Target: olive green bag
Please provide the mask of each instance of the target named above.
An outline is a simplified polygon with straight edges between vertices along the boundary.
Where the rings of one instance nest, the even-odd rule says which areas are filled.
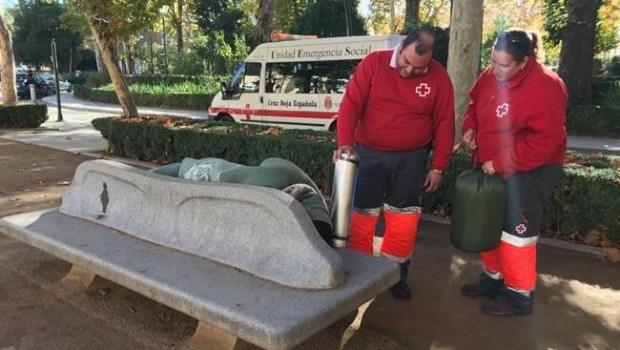
[[[450,238],[453,245],[463,251],[475,253],[487,251],[497,247],[500,241],[503,225],[506,200],[505,186],[501,178],[497,175],[487,175],[479,168],[464,171],[458,176],[455,185],[455,196],[452,209]]]

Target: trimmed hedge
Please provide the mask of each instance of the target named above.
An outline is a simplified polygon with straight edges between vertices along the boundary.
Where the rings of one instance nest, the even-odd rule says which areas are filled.
[[[12,106],[6,106],[0,105],[0,128],[37,128],[48,119],[47,106],[42,104],[20,104]]]
[[[568,108],[566,122],[567,132],[571,135],[599,136],[620,137],[620,107],[611,107],[587,105],[580,106],[574,105]]]
[[[159,84],[174,85],[186,82],[192,82],[198,84],[203,82],[221,79],[219,77],[205,76],[196,76],[174,75],[126,75],[125,77],[127,84],[140,84],[157,85]]]
[[[247,165],[257,165],[267,157],[280,157],[294,162],[310,176],[325,194],[330,194],[333,171],[331,156],[336,147],[333,133],[303,130],[286,130],[274,127],[195,121],[183,118],[147,117],[130,119],[102,118],[93,120],[93,125],[108,141],[108,151],[113,155],[162,164],[181,161],[185,157],[199,158],[216,157]],[[616,240],[620,240],[620,170],[615,169],[617,160],[602,156],[593,161],[584,161],[570,153],[571,163],[564,168],[566,174],[553,193],[545,218],[544,227],[558,232],[558,235],[567,237],[575,233],[595,229],[603,230]],[[444,184],[437,192],[423,194],[424,210],[440,215],[451,215],[455,178],[463,171],[471,167],[471,157],[463,154],[455,154],[448,168],[444,172]]]
[[[137,105],[142,106],[168,108],[207,110],[210,105],[215,93],[211,94],[181,94],[175,93],[159,94],[137,93],[132,93],[132,97]],[[115,91],[110,91],[82,86],[74,86],[74,96],[78,98],[90,101],[107,103],[118,104],[118,100]]]

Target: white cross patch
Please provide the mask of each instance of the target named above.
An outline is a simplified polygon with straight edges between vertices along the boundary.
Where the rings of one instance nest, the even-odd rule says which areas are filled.
[[[515,231],[516,230],[518,234],[523,234],[527,229],[527,227],[523,224],[519,224],[519,225],[515,227]]]
[[[496,115],[498,118],[502,118],[507,115],[509,111],[510,105],[506,103],[503,103],[496,108]]]
[[[427,83],[420,83],[415,89],[416,94],[421,97],[425,97],[430,94],[431,90],[431,89]]]

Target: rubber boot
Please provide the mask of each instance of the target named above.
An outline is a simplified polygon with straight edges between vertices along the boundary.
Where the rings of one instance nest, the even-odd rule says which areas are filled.
[[[500,290],[504,285],[504,280],[500,278],[501,279],[495,279],[490,276],[484,271],[481,273],[477,282],[463,285],[461,289],[462,294],[466,296],[475,298],[482,297],[495,298],[498,294]]]
[[[484,304],[480,307],[484,313],[494,316],[528,315],[532,313],[534,301],[534,291],[526,292],[520,292],[507,287],[503,286],[494,300]]]
[[[407,283],[408,277],[409,268],[410,260],[408,260],[402,263],[399,263],[400,269],[400,280],[395,285],[390,288],[390,292],[393,297],[398,300],[410,300],[412,296],[411,297],[411,292],[410,288]]]

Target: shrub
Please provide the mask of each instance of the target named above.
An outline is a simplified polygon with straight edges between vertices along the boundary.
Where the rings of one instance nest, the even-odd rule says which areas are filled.
[[[96,88],[106,84],[110,83],[111,81],[109,76],[102,72],[94,72],[96,73],[89,74],[86,80],[86,86],[93,88]]]
[[[573,105],[568,108],[566,124],[567,130],[570,135],[608,136],[612,137],[616,137],[620,136],[620,106],[616,107],[585,105],[581,106]]]
[[[40,104],[19,104],[21,105],[9,106],[4,106],[0,105],[0,127],[5,128],[37,128],[48,119],[47,110],[47,106]]]
[[[257,165],[267,157],[279,157],[294,162],[310,176],[324,193],[330,195],[333,171],[331,155],[336,146],[334,135],[328,132],[300,130],[286,130],[275,127],[239,124],[226,124],[215,122],[203,122],[182,118],[152,117],[141,117],[132,119],[102,118],[93,120],[93,126],[108,140],[109,150],[114,155],[163,164],[180,161],[186,157],[198,158],[215,157],[247,165]],[[587,157],[569,153],[567,160],[571,163],[564,167],[566,174],[554,191],[547,210],[543,227],[558,231],[561,237],[595,228],[603,230],[620,242],[620,180],[619,159],[605,156]],[[464,154],[455,154],[449,166],[444,172],[444,184],[437,192],[423,194],[424,210],[440,215],[451,215],[455,178],[463,171],[471,167],[471,158]]]
[[[217,90],[212,87],[187,83],[168,86],[163,84],[153,85],[135,84],[130,87],[134,101],[138,106],[202,110],[207,110]],[[74,95],[78,98],[98,102],[118,104],[118,99],[112,86],[108,85],[100,88],[95,89],[84,86],[75,86]],[[188,93],[179,92],[184,90]]]

